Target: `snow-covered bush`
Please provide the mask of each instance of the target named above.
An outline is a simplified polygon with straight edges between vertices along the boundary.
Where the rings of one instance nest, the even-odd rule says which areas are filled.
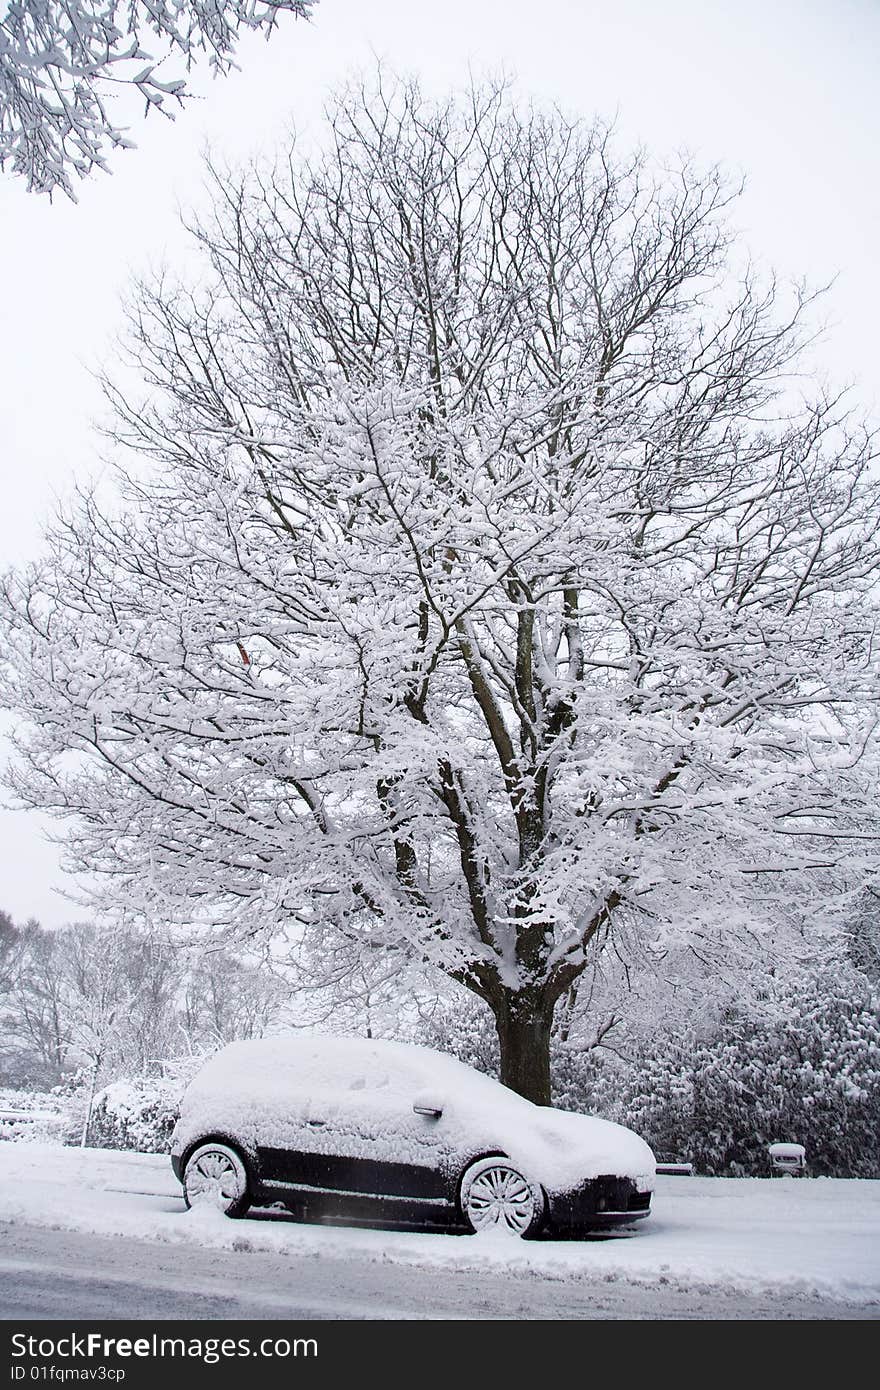
[[[454,995],[440,995],[428,1005],[424,1005],[415,1026],[404,1034],[407,1040],[444,1052],[488,1075],[498,1078],[500,1065],[498,1041],[493,1019],[488,1006],[471,994],[459,989]]]
[[[713,1041],[697,1043],[684,1034],[667,1039],[631,1073],[609,1114],[641,1132],[661,1158],[688,1158],[700,1173],[761,1176],[769,1171],[767,1148],[775,1140],[804,1143],[811,1175],[880,1178],[880,1000],[844,984],[821,979],[809,987],[783,989],[767,1002],[760,1017],[744,1011],[731,1014]]]
[[[627,1065],[601,1047],[592,1046],[584,1050],[557,1044],[552,1061],[551,1071],[554,1106],[580,1113],[591,1113],[611,1118],[621,1086],[621,1076],[627,1074]]]
[[[89,1129],[89,1142],[92,1147],[132,1150],[151,1153],[167,1151],[172,1130],[177,1118],[183,1086],[178,1079],[152,1077],[117,1081],[103,1088],[95,1097]]]

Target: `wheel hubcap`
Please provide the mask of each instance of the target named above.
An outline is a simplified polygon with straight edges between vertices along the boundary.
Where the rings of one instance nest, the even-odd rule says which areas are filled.
[[[528,1229],[534,1214],[534,1198],[530,1187],[520,1173],[508,1168],[499,1166],[486,1170],[475,1178],[469,1190],[467,1201],[468,1213],[475,1228],[481,1230],[497,1227],[521,1235]]]
[[[240,1195],[240,1180],[234,1164],[226,1155],[219,1153],[205,1153],[187,1170],[186,1183],[187,1194],[191,1201],[198,1200],[209,1201],[220,1207],[225,1207]]]

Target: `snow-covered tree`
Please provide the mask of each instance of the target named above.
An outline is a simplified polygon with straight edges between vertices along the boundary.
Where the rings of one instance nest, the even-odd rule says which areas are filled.
[[[856,902],[847,928],[848,954],[852,963],[876,988],[880,988],[880,884],[875,880],[866,884],[863,892]]]
[[[55,956],[55,937],[33,921],[19,929],[2,1016],[3,1054],[4,1071],[11,1080],[54,1082],[59,1080],[64,1070],[70,1042],[66,1009],[66,989]]]
[[[253,963],[246,963],[221,950],[203,953],[188,969],[182,980],[178,979],[179,993],[179,1026],[190,1048],[208,1050],[236,1039],[259,1037],[280,1026],[289,1007],[291,991],[282,980]]]
[[[87,1064],[105,1078],[145,1076],[179,1057],[207,1052],[232,1039],[258,1036],[283,1022],[292,991],[283,979],[220,950],[203,951],[193,958],[150,932],[79,922],[51,932],[32,922],[16,931],[8,962],[6,990],[0,989],[0,1061],[12,1079],[60,1080],[64,1074]]]
[[[171,956],[146,935],[130,931],[102,931],[90,923],[75,923],[57,931],[46,931],[34,922],[21,929],[13,981],[5,1002],[3,1029],[8,1049],[18,1054],[24,1074],[57,1081],[66,1070],[89,1063],[142,1069],[149,1058],[161,1056],[175,1027],[170,1014],[173,989]]]
[[[23,802],[69,819],[68,861],[106,883],[106,899],[185,927],[244,940],[284,932],[439,969],[486,1001],[497,1024],[503,1081],[541,1103],[550,1099],[549,1046],[554,1013],[601,950],[644,961],[670,950],[698,952],[706,970],[736,971],[768,951],[817,952],[876,861],[876,583],[880,559],[874,441],[838,400],[797,375],[804,303],[759,277],[737,252],[725,219],[732,196],[719,173],[618,154],[607,130],[512,106],[502,89],[436,104],[384,77],[373,94],[354,87],[339,96],[325,153],[215,177],[215,215],[194,227],[205,267],[189,286],[163,276],[134,295],[129,346],[144,392],[109,384],[118,441],[136,452],[119,498],[85,495],[55,524],[46,558],[5,582],[2,694],[21,717],[12,786]]]
[[[182,101],[186,95],[184,71],[203,53],[217,74],[232,68],[236,43],[242,30],[272,31],[282,10],[306,17],[318,0],[135,0],[10,0],[4,19],[0,19],[0,166],[8,164],[26,178],[30,189],[49,193],[58,188],[73,197],[72,178],[85,176],[95,167],[106,168],[108,150],[133,144],[111,110],[114,98],[121,90],[136,91],[149,109],[172,115],[167,99]]]
[[[15,958],[19,941],[19,933],[10,915],[4,911],[0,909],[0,1001],[9,988],[12,981]]]

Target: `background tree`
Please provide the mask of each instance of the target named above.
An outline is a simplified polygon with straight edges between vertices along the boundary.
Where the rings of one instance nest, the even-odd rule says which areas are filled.
[[[67,993],[56,956],[56,934],[44,931],[35,920],[18,929],[17,946],[12,960],[3,1012],[4,1070],[9,1079],[51,1085],[60,1080],[66,1068],[70,1042]]]
[[[109,930],[84,921],[46,932],[35,921],[18,930],[18,943],[9,988],[4,1000],[3,1023],[8,1078],[52,1085],[77,1068],[84,1066],[138,1074],[176,1048],[179,1028],[176,1011],[181,979],[171,953],[148,934],[122,929]]]
[[[19,933],[11,917],[4,911],[0,910],[0,1000],[6,994],[11,985],[13,968],[19,940]]]
[[[864,889],[855,902],[846,933],[849,959],[856,969],[865,975],[875,988],[880,988],[880,886],[874,881],[866,884]]]
[[[142,0],[12,0],[0,25],[0,166],[7,163],[27,180],[29,189],[50,193],[58,188],[73,197],[72,176],[85,177],[95,166],[107,169],[107,151],[132,144],[111,113],[111,102],[121,89],[136,90],[147,106],[172,116],[166,98],[185,99],[186,79],[159,75],[163,64],[174,53],[184,59],[186,72],[200,53],[207,53],[214,72],[225,73],[232,67],[236,43],[242,29],[272,31],[282,10],[306,17],[317,0],[267,0],[256,4],[238,0],[166,0],[159,5]],[[142,47],[142,41],[165,50],[156,58]]]
[[[131,928],[78,922],[50,932],[31,922],[15,932],[15,946],[9,957],[6,990],[0,994],[4,1070],[9,1082],[55,1084],[84,1065],[95,1073],[95,1080],[144,1077],[180,1057],[205,1053],[233,1039],[259,1036],[290,1018],[291,987],[278,975],[217,949],[192,956],[172,948],[154,933]]]
[[[260,1037],[282,1024],[289,1011],[291,989],[285,982],[266,967],[242,961],[221,950],[203,952],[196,962],[192,963],[181,981],[179,1026],[190,1048],[208,1050],[238,1039]],[[165,1050],[168,1057],[179,1050],[179,1046]]]
[[[644,156],[620,156],[605,127],[512,108],[503,89],[433,105],[412,86],[381,79],[376,92],[346,91],[335,105],[325,154],[215,177],[215,217],[193,227],[206,267],[190,287],[164,276],[135,294],[129,343],[144,395],[108,384],[120,441],[139,455],[116,500],[87,495],[55,525],[47,559],[5,583],[3,696],[22,718],[13,786],[22,801],[70,818],[70,866],[106,876],[106,899],[235,943],[281,934],[433,967],[481,996],[496,1020],[502,1080],[538,1102],[549,1102],[553,1013],[603,949],[637,961],[674,947],[732,971],[765,953],[820,954],[876,858],[875,741],[878,502],[873,439],[833,396],[796,377],[803,305],[742,265],[724,221],[732,196],[719,174],[684,162],[661,175]]]

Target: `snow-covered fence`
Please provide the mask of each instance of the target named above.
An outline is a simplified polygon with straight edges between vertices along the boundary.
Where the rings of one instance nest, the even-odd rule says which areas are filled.
[[[0,1122],[9,1122],[13,1121],[34,1122],[45,1120],[51,1120],[59,1117],[60,1112],[43,1110],[18,1110],[0,1109]]]
[[[66,1116],[62,1111],[26,1108],[22,1109],[8,1108],[0,1108],[0,1141],[40,1140],[45,1139],[60,1139],[66,1124]]]

